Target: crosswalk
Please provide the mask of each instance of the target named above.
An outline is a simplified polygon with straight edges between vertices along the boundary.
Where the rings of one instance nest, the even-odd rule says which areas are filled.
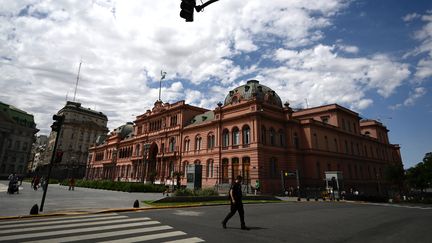
[[[0,242],[36,242],[40,243],[63,242],[117,242],[121,243],[132,242],[141,242],[150,241],[154,242],[187,243],[193,243],[204,242],[202,238],[188,236],[185,232],[177,230],[170,226],[161,224],[160,222],[147,217],[131,218],[125,215],[114,213],[102,214],[46,218],[38,218],[14,220],[0,221]]]

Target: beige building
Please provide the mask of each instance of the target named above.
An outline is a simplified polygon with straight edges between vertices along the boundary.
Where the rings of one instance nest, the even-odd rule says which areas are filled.
[[[388,130],[382,123],[371,120],[364,120],[355,112],[336,104],[332,104],[308,109],[294,110],[287,103],[283,104],[276,92],[255,80],[249,80],[247,83],[232,90],[227,95],[225,101],[212,110],[205,109],[189,105],[182,101],[170,104],[157,101],[152,109],[136,117],[134,124],[126,124],[100,139],[96,145],[90,148],[88,178],[135,181],[153,181],[157,183],[174,184],[173,176],[174,172],[183,173],[182,184],[186,183],[186,166],[192,164],[201,164],[201,183],[203,187],[226,188],[238,174],[244,177],[243,183],[250,189],[259,180],[263,192],[278,193],[285,191],[296,191],[297,187],[304,191],[319,191],[336,185],[329,183],[329,179],[336,176],[338,190],[355,190],[368,194],[380,194],[386,192],[388,185],[383,177],[383,171],[389,164],[402,163],[398,145],[391,144],[388,139]]]
[[[68,101],[64,107],[58,111],[57,115],[64,115],[65,119],[61,130],[57,149],[63,151],[63,157],[61,163],[54,166],[53,170],[52,177],[62,179],[70,177],[80,178],[84,177],[87,162],[89,146],[95,142],[97,137],[108,132],[107,123],[107,117],[101,112],[95,111],[88,108],[82,107],[80,103]],[[52,131],[49,136],[44,165],[46,170],[51,159],[51,155],[53,150],[55,140],[57,133]]]
[[[23,175],[27,173],[27,165],[29,160],[30,160],[32,145],[35,139],[35,135],[38,131],[32,115],[11,105],[0,102],[0,178],[7,178],[8,174],[15,173]]]

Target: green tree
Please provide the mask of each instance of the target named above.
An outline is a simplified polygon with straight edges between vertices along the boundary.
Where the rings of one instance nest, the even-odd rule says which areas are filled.
[[[406,174],[407,176],[407,181],[409,185],[413,188],[418,189],[423,193],[425,189],[431,187],[432,185],[432,154],[431,152],[426,154],[423,160],[424,161],[417,164],[417,165],[408,169]]]
[[[405,179],[405,171],[403,167],[402,163],[396,163],[398,164],[393,164],[386,167],[384,175],[386,180],[390,182],[392,185],[396,186],[397,189],[400,194],[402,194],[403,187]]]

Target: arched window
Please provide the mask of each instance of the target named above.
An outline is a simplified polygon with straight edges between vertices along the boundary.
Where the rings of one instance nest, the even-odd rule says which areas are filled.
[[[223,131],[222,138],[222,146],[224,147],[228,147],[229,145],[229,133],[228,129],[224,129]]]
[[[262,144],[266,144],[266,135],[267,137],[266,132],[266,128],[267,127],[263,126],[261,128],[261,142]]]
[[[293,137],[293,141],[295,148],[299,149],[300,147],[299,141],[299,137],[298,137],[297,133],[294,133]]]
[[[210,149],[214,148],[215,144],[215,136],[211,133],[209,133],[207,137],[207,148]]]
[[[195,138],[195,150],[197,151],[201,150],[201,143],[202,139],[198,134]]]
[[[269,176],[273,178],[273,177],[277,177],[278,173],[277,172],[278,168],[277,167],[277,159],[273,157],[269,159],[271,160],[270,161],[269,166],[270,166],[269,171]]]
[[[137,144],[135,148],[135,155],[138,156],[140,155],[140,144]]]
[[[273,147],[275,144],[275,131],[271,126],[270,131],[270,143]]]
[[[314,142],[313,146],[315,149],[319,149],[319,147],[318,138],[316,133],[313,134]]]
[[[228,183],[229,181],[228,174],[229,176],[228,171],[228,162],[229,162],[227,158],[223,158],[222,161],[222,170],[221,168],[222,182],[224,183]]]
[[[244,182],[249,183],[250,181],[250,157],[243,157],[242,160],[242,175]]]
[[[243,131],[242,129],[243,137],[243,143],[244,145],[249,144],[250,144],[250,129],[248,125],[244,125],[246,126],[243,126]]]
[[[206,177],[208,178],[212,178],[213,176],[213,165],[214,163],[212,159],[208,159],[207,161],[206,168]]]
[[[190,150],[190,140],[187,136],[184,140],[184,151],[186,152]]]
[[[278,131],[279,135],[279,143],[281,147],[285,147],[286,146],[285,139],[285,132],[281,129]]]
[[[237,176],[240,175],[239,160],[239,158],[235,157],[236,158],[232,158],[231,163],[232,161],[232,171],[231,169],[232,175],[231,177],[233,182]]]
[[[325,144],[327,152],[329,149],[328,137],[326,136],[324,136]]]
[[[233,146],[238,145],[239,145],[240,141],[240,133],[238,128],[236,127],[234,127],[232,131],[232,144]]]
[[[175,146],[176,142],[174,137],[171,137],[169,143],[169,152],[174,152],[175,150]]]
[[[196,165],[200,165],[201,163],[201,161],[197,159],[197,160],[194,161],[195,166]]]

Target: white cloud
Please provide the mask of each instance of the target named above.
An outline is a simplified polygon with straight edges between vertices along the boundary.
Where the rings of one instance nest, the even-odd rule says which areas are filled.
[[[425,23],[422,28],[414,33],[414,38],[421,43],[413,50],[405,54],[404,57],[405,58],[412,56],[426,55],[417,62],[416,71],[414,77],[421,82],[430,77],[432,77],[432,13],[429,9],[424,15],[414,14],[405,16],[408,20],[416,19],[420,19]]]
[[[421,17],[421,15],[417,13],[413,13],[405,15],[402,19],[404,20],[402,21],[408,22]]]
[[[142,0],[114,1],[106,0],[59,1],[37,0],[2,1],[0,8],[0,100],[14,105],[35,115],[37,126],[44,134],[48,133],[52,115],[64,105],[66,94],[72,99],[74,90],[78,63],[83,60],[77,98],[83,106],[96,109],[108,115],[110,129],[114,128],[152,107],[159,94],[160,69],[168,72],[162,88],[162,100],[167,103],[184,99],[191,104],[211,108],[224,99],[227,91],[248,78],[258,77],[262,83],[275,89],[284,99],[300,104],[307,97],[311,105],[326,103],[343,103],[362,110],[374,103],[365,93],[375,90],[384,97],[390,96],[409,74],[407,67],[382,54],[369,57],[348,58],[342,56],[343,52],[358,54],[358,47],[347,44],[333,46],[318,44],[325,35],[325,29],[331,26],[334,17],[346,8],[350,1],[342,0],[289,1],[277,0],[219,1],[206,8],[204,13],[195,13],[195,22],[187,23],[179,17],[179,1],[165,0],[158,1]],[[268,66],[266,57],[271,56],[276,65]],[[424,35],[419,33],[418,38]]]
[[[337,46],[340,50],[345,52],[348,53],[357,54],[359,52],[359,48],[357,46],[347,45],[337,45]]]
[[[306,97],[310,105],[320,105],[330,103],[338,103],[347,105],[356,110],[365,109],[373,103],[371,99],[366,97],[366,93],[375,91],[383,97],[388,97],[409,77],[410,73],[407,65],[393,61],[388,57],[384,55],[376,55],[370,58],[348,58],[341,56],[336,52],[334,47],[320,44],[310,49],[306,49],[299,51],[284,49],[279,49],[275,51],[274,58],[282,63],[280,67],[263,69],[261,73],[262,80],[268,80],[268,86],[273,87],[283,99],[288,100],[295,105],[300,106],[304,105],[303,101]]]
[[[413,90],[414,91],[409,92],[409,94],[408,98],[405,99],[403,103],[395,104],[397,105],[390,106],[390,109],[395,110],[396,110],[405,106],[405,107],[414,106],[417,101],[418,100],[426,94],[427,92],[426,88],[422,87],[418,87]]]

